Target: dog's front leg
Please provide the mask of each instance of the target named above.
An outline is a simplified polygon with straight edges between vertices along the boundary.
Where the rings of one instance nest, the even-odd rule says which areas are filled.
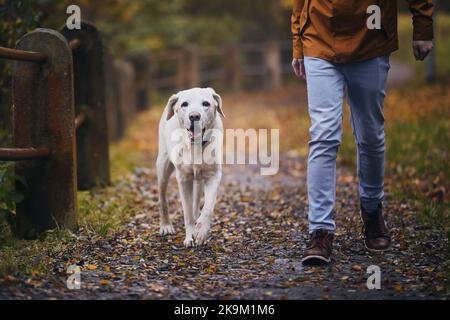
[[[177,178],[179,186],[181,200],[184,217],[186,236],[184,243],[185,247],[190,247],[194,246],[193,234],[195,225],[195,222],[193,214],[193,181],[191,178],[183,177],[177,173]]]
[[[193,208],[194,222],[195,220],[196,222],[200,215],[200,206],[201,198],[203,194],[204,191],[203,186],[203,182],[200,180],[196,179],[194,180],[193,189]]]
[[[175,231],[169,217],[167,200],[166,195],[168,183],[170,176],[174,170],[174,166],[169,160],[168,155],[163,153],[158,155],[157,164],[157,174],[159,194],[160,204],[160,234],[162,235],[175,234]]]
[[[218,189],[220,184],[221,176],[221,172],[218,172],[213,176],[205,181],[204,190],[205,188],[205,202],[201,214],[196,223],[194,234],[195,241],[196,245],[202,245],[206,242],[209,230],[212,222],[217,195]]]

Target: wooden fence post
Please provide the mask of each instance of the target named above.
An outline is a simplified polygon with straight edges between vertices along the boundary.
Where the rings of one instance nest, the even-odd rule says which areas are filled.
[[[95,26],[86,22],[82,22],[81,29],[70,30],[66,27],[61,31],[73,49],[74,80],[75,88],[75,106],[76,114],[84,113],[87,118],[77,131],[77,154],[78,188],[81,190],[88,190],[98,186],[107,186],[110,182],[109,151],[108,138],[107,119],[105,101],[105,82],[103,52],[103,45],[101,37]]]
[[[104,64],[105,70],[105,99],[107,115],[107,121],[109,140],[112,141],[116,141],[120,140],[123,136],[125,132],[125,125],[123,121],[123,116],[120,109],[119,92],[118,78],[115,65],[113,62]],[[113,61],[111,56],[106,50],[105,55],[105,61]]]
[[[183,52],[182,52],[176,55],[176,57],[177,71],[175,83],[176,89],[179,91],[185,89],[185,78],[184,63],[185,61]]]
[[[155,88],[154,83],[154,82],[156,79],[153,75],[153,70],[152,70],[154,62],[154,59],[152,54],[150,52],[148,55],[148,61],[149,65],[148,66],[149,72],[149,76],[148,80],[149,84],[148,89],[148,95],[149,105],[151,106],[154,100],[155,93],[157,92],[157,88]]]
[[[64,37],[56,31],[45,29],[37,29],[21,38],[17,45],[17,49],[44,53],[47,57],[46,61],[40,65],[30,62],[15,61],[13,67],[14,139],[17,148],[47,146],[49,150],[49,157],[44,160],[22,161],[15,163],[15,173],[26,181],[26,186],[18,181],[15,188],[24,195],[24,200],[16,205],[16,230],[19,237],[30,238],[43,231],[57,227],[75,228],[77,224],[77,217],[76,192],[77,188],[76,175],[76,158],[74,117],[72,56],[71,51]]]
[[[119,115],[118,120],[121,122],[120,127],[121,125],[124,131],[128,126],[136,113],[136,96],[134,84],[134,79],[135,79],[133,66],[128,62],[121,60],[115,60],[114,63],[115,75],[118,79],[117,84],[118,88],[117,88],[119,108]]]
[[[265,67],[267,71],[267,75],[265,79],[265,87],[269,89],[276,89],[280,87],[282,82],[282,70],[281,55],[281,51],[280,47],[278,43],[274,41],[271,41],[266,44],[264,52],[264,61]]]
[[[241,90],[242,79],[241,76],[241,70],[240,51],[238,45],[230,45],[225,48],[224,65],[224,72],[225,86],[231,91],[237,91]]]
[[[194,46],[190,46],[184,51],[183,62],[181,68],[183,75],[184,89],[186,89],[198,86],[200,78],[199,73],[198,49]]]
[[[147,109],[150,105],[149,96],[149,92],[150,90],[149,85],[151,76],[150,67],[150,60],[148,54],[140,54],[132,56],[128,60],[132,63],[134,70],[134,86],[136,90],[136,107],[138,111],[142,111]]]

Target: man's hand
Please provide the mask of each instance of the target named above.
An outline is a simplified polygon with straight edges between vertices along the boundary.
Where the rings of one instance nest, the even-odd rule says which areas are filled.
[[[423,61],[431,51],[433,49],[434,45],[433,46],[433,41],[413,41],[413,47],[414,55],[417,61],[418,60]]]
[[[298,59],[294,58],[292,62],[292,66],[295,74],[296,76],[305,80],[306,80],[306,75],[305,71],[304,60],[302,59]]]

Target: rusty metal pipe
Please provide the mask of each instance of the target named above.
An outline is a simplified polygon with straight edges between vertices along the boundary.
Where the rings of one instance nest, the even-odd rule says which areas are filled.
[[[77,130],[85,121],[86,119],[86,114],[82,112],[76,116],[75,119],[75,126]]]
[[[49,149],[46,147],[41,147],[37,148],[0,148],[0,161],[14,161],[33,160],[37,160],[47,158],[49,155]]]
[[[26,61],[33,62],[42,62],[46,61],[47,57],[47,55],[43,53],[39,52],[26,51],[1,47],[0,48],[0,58],[2,58],[12,60]]]
[[[81,40],[77,38],[73,38],[75,39],[70,40],[69,45],[70,48],[74,51],[80,47],[82,42],[81,41]]]

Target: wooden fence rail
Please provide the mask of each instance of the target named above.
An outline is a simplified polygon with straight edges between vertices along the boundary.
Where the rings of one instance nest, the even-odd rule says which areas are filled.
[[[105,84],[103,68],[103,47],[100,36],[94,26],[84,22],[81,30],[70,31],[63,28],[62,34],[50,29],[38,29],[25,35],[18,43],[16,49],[0,48],[0,58],[14,60],[12,71],[13,95],[13,130],[15,148],[0,148],[0,161],[15,161],[15,174],[21,177],[27,184],[17,181],[16,190],[24,195],[24,200],[16,204],[16,232],[19,237],[31,238],[44,231],[58,227],[73,229],[77,227],[77,189],[84,190],[109,184],[109,158],[105,98]]]
[[[8,157],[5,149],[0,149],[0,161],[20,160],[15,163],[15,173],[26,181],[26,186],[18,181],[15,188],[24,196],[24,200],[16,205],[16,232],[21,237],[32,237],[41,232],[59,226],[76,228],[76,153],[73,96],[73,74],[71,50],[62,35],[55,31],[47,29],[37,29],[21,38],[17,45],[16,53],[6,57],[0,54],[1,58],[15,59],[12,70],[13,96],[13,117],[14,143],[17,149],[10,150],[9,154],[16,157]],[[29,59],[39,55],[40,59]]]

